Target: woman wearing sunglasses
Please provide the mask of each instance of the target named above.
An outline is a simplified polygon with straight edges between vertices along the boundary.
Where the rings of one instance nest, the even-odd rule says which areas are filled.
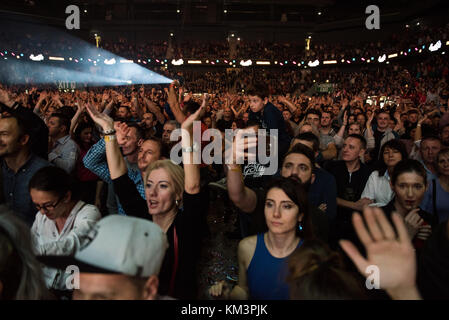
[[[36,172],[30,181],[29,186],[29,190],[31,198],[38,212],[32,227],[32,234],[34,250],[37,255],[73,255],[80,246],[80,239],[86,235],[97,220],[101,218],[99,210],[94,206],[85,203],[79,199],[74,189],[71,177],[62,169],[55,167],[45,167]],[[44,274],[47,287],[53,291],[53,293],[59,297],[70,296],[68,290],[72,289],[66,287],[66,279],[72,274],[50,269],[44,268]]]

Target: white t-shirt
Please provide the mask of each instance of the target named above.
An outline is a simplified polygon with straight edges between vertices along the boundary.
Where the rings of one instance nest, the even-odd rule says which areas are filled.
[[[31,231],[33,242],[33,247],[36,255],[74,255],[80,246],[80,239],[87,234],[92,227],[101,217],[99,210],[93,205],[87,204],[79,200],[70,213],[60,234],[54,221],[50,219],[39,211],[36,215]],[[47,287],[62,290],[66,290],[65,281],[70,274],[66,274],[62,271],[49,268],[44,268],[44,275]]]

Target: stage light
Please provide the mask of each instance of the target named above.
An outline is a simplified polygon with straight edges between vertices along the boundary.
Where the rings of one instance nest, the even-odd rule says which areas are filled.
[[[311,67],[315,67],[319,65],[319,61],[318,59],[314,61],[312,62],[313,61],[309,61],[308,66]]]
[[[361,60],[364,61],[365,61],[365,58],[362,57]]]
[[[224,13],[227,13],[227,10],[224,10]]]
[[[200,64],[203,62],[200,60],[188,60],[187,63],[190,64]]]
[[[122,59],[121,58],[120,63],[124,63],[131,64],[135,62],[132,60]]]
[[[180,10],[178,8],[177,13],[180,13]]]
[[[36,55],[38,56],[34,56],[32,53],[29,58],[31,59],[29,60],[36,61],[42,61],[44,60],[44,56],[41,54]]]
[[[111,58],[113,59],[108,59],[110,60],[106,59],[104,60],[104,64],[111,65],[116,64],[116,62],[115,58]]]
[[[326,60],[328,61],[323,61],[323,65],[326,64],[336,64],[337,62],[337,60]],[[344,62],[344,59],[341,61]]]
[[[256,65],[269,65],[272,64],[268,61],[256,61]]]
[[[438,50],[440,49],[442,45],[441,40],[438,40],[435,44],[431,43],[429,47],[429,51],[433,52]]]
[[[388,55],[388,59],[397,57],[398,55],[399,54],[396,53]]]
[[[62,57],[55,57],[51,56],[50,55],[49,60],[59,61],[63,61],[66,60]]]
[[[378,62],[383,63],[386,59],[386,55],[385,54],[383,55],[378,57]]]
[[[245,67],[250,66],[252,65],[252,61],[250,59],[246,61],[242,60],[240,61],[240,65],[245,66]]]
[[[183,59],[175,60],[174,58],[171,62],[172,64],[177,66],[179,65],[183,65],[184,63]]]

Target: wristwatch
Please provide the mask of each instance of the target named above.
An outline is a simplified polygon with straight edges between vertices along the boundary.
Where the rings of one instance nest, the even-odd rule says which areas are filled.
[[[189,153],[196,151],[200,150],[199,149],[199,147],[198,143],[193,143],[193,146],[183,147],[182,148],[182,152]]]

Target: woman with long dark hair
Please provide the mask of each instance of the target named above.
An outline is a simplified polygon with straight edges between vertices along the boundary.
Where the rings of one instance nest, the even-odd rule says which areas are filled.
[[[266,223],[268,228],[267,232],[248,237],[240,241],[238,248],[239,276],[238,284],[231,290],[224,281],[212,286],[209,293],[213,296],[222,296],[226,298],[243,300],[252,299],[289,300],[289,287],[286,281],[288,270],[287,262],[291,254],[301,245],[304,240],[314,238],[308,213],[308,205],[307,194],[303,186],[296,180],[289,178],[279,178],[270,184],[266,195],[264,211]]]

